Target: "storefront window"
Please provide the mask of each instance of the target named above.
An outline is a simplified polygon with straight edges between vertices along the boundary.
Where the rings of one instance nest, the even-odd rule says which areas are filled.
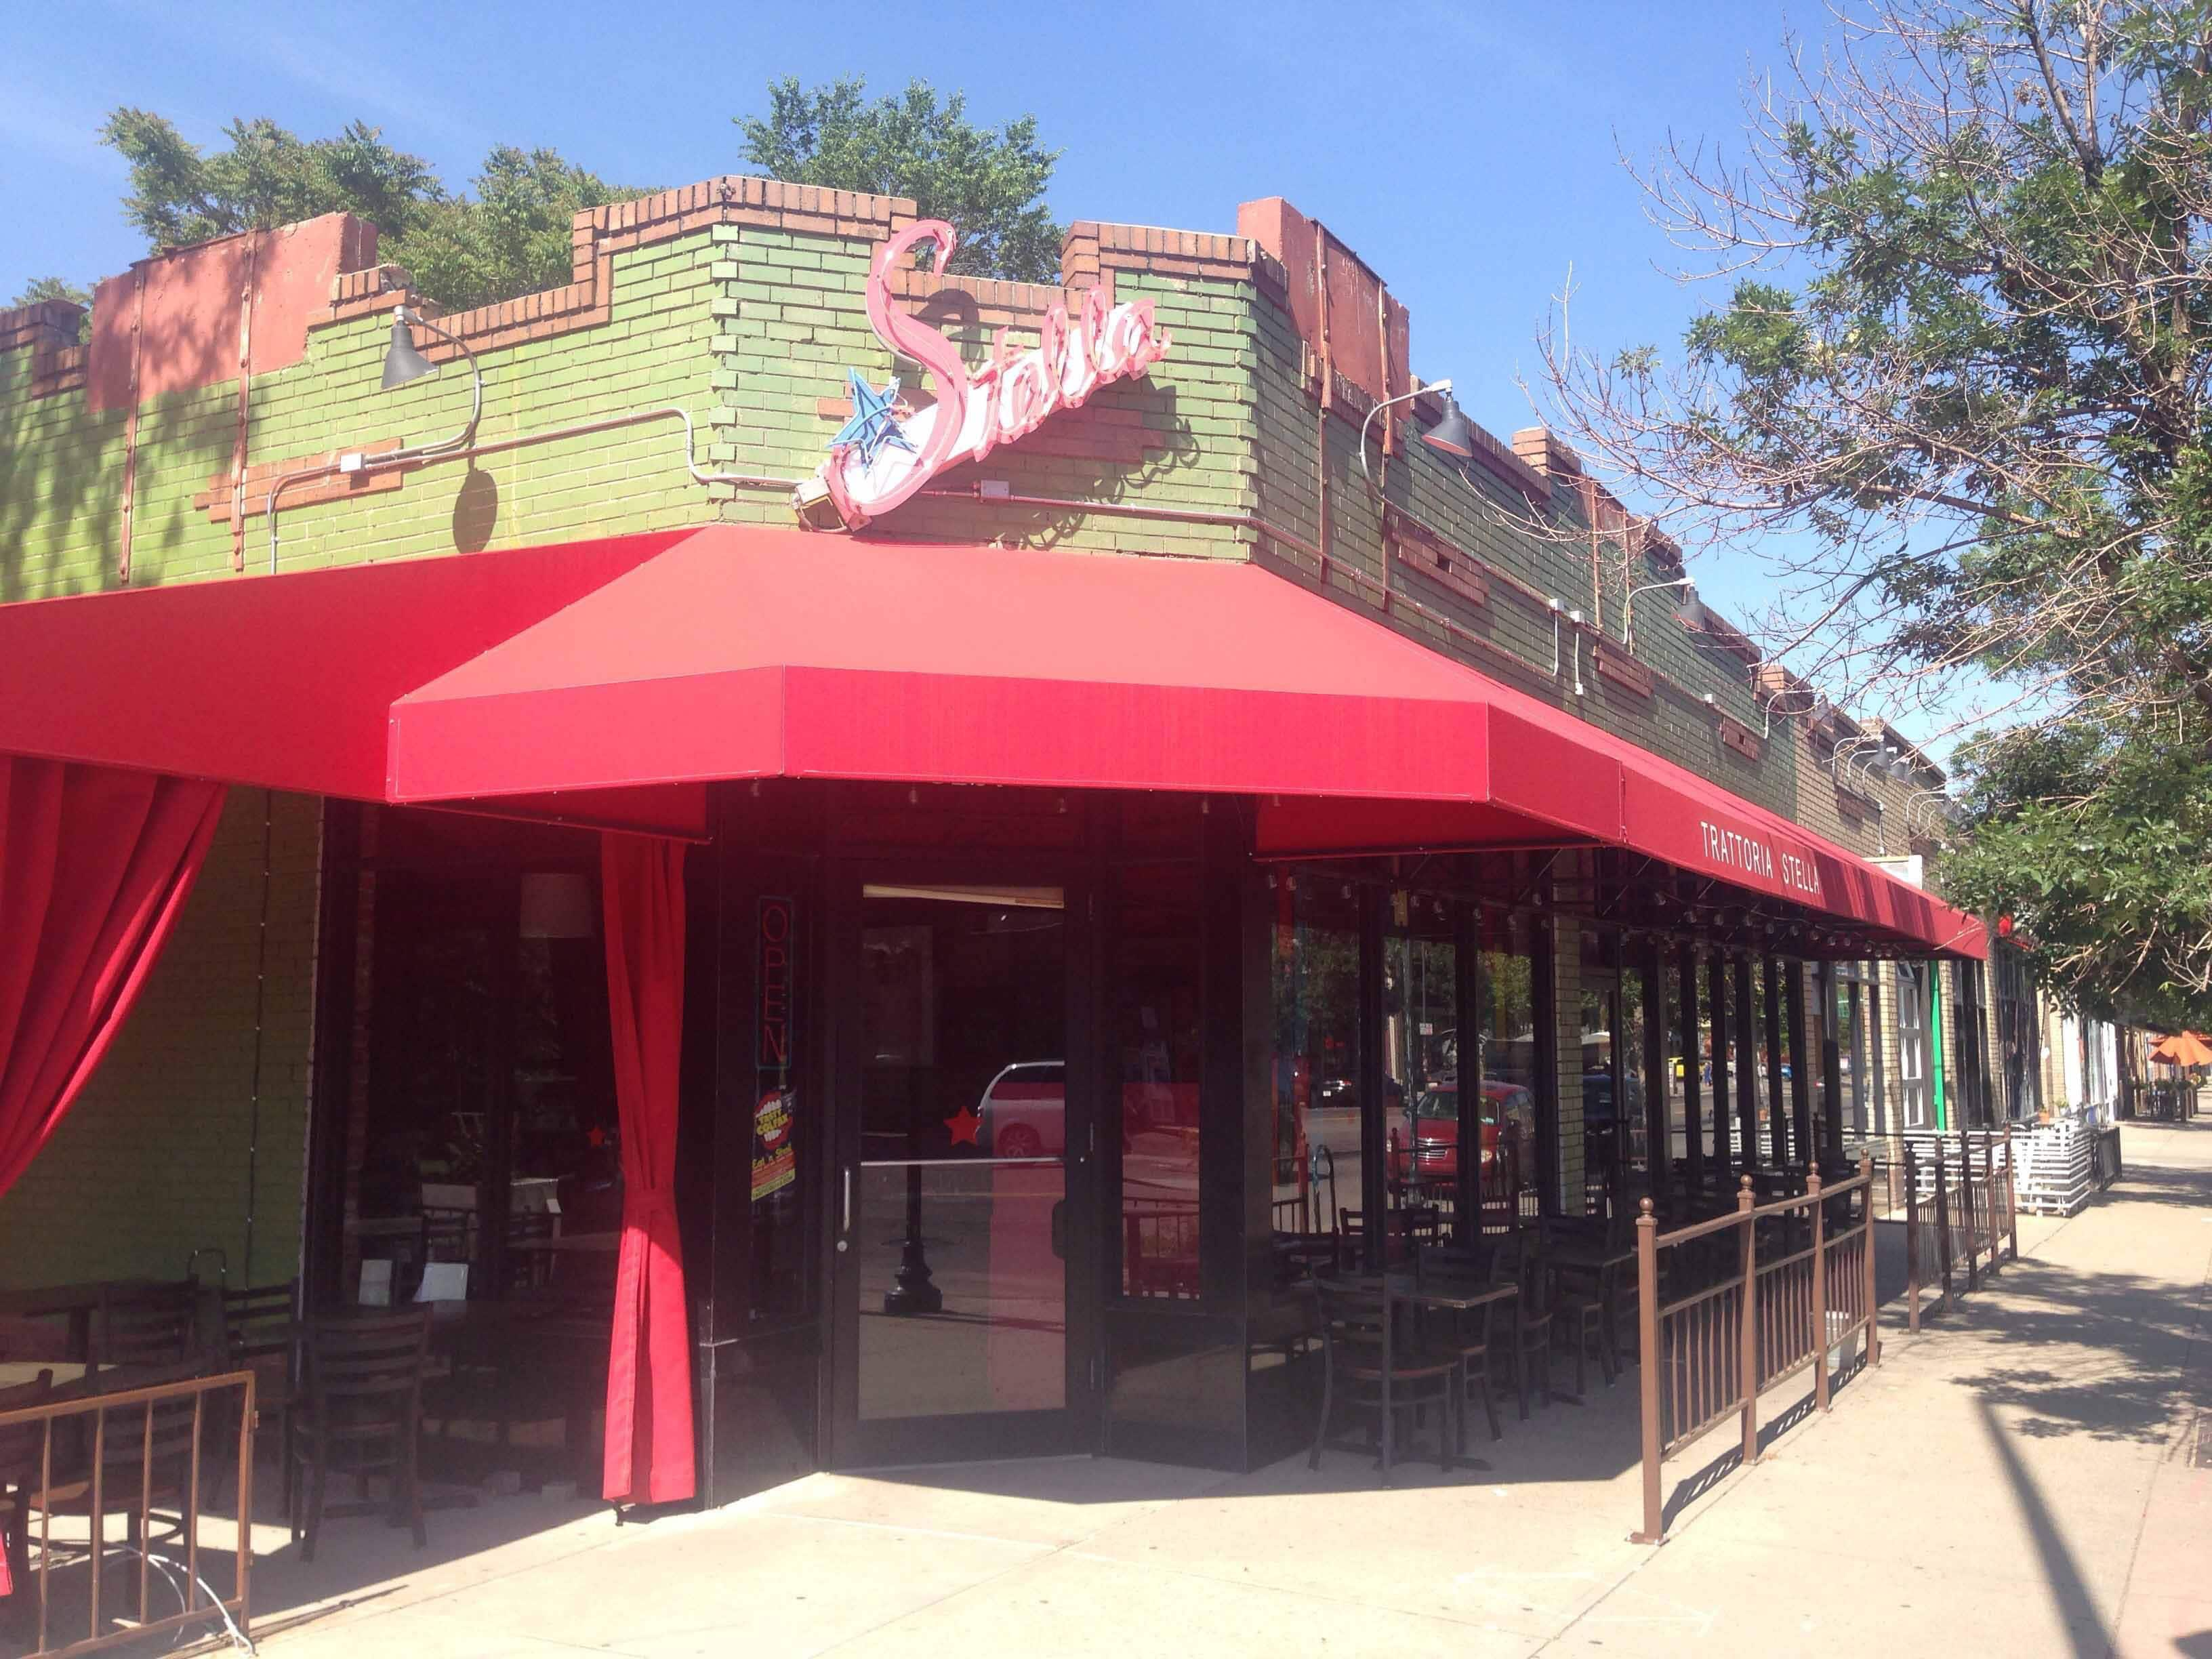
[[[1339,880],[1310,872],[1278,876],[1271,951],[1273,1030],[1273,1158],[1274,1224],[1277,1232],[1322,1233],[1335,1231],[1344,1210],[1360,1210],[1363,1174],[1360,1112],[1359,927],[1355,891]]]
[[[1700,989],[1703,994],[1705,1065],[1702,1071],[1702,1090],[1706,1142],[1715,1160],[1732,1164],[1738,1161],[1734,1121],[1735,1106],[1732,1081],[1741,1035],[1727,957],[1717,951],[1700,962]]]
[[[1385,1100],[1389,1188],[1394,1203],[1452,1204],[1456,1194],[1459,1100],[1456,1019],[1456,958],[1449,908],[1437,898],[1401,891],[1394,895],[1384,951]]]
[[[1479,1048],[1474,1069],[1481,1079],[1481,1176],[1484,1206],[1509,1202],[1523,1216],[1534,1213],[1538,1077],[1534,1024],[1534,932],[1527,917],[1493,910],[1484,912],[1480,924],[1481,952],[1477,991]]]
[[[1659,1155],[1677,1164],[1688,1158],[1688,1127],[1686,1115],[1688,1068],[1701,1065],[1701,1056],[1692,1054],[1686,1060],[1683,1036],[1684,989],[1679,951],[1662,945],[1661,958],[1666,1069],[1668,1144]]]
[[[1863,968],[1857,963],[1840,963],[1836,966],[1835,1004],[1839,1053],[1839,1075],[1844,1096],[1840,1106],[1846,1131],[1854,1137],[1863,1137],[1869,1132],[1865,1094],[1866,1079]]]
[[[596,1300],[612,1285],[613,1251],[622,1200],[605,963],[596,884],[583,870],[453,874],[431,868],[445,848],[426,830],[379,873],[368,1073],[354,1232],[361,1261],[374,1264],[354,1292],[376,1301],[427,1296],[480,1299],[527,1293]]]
[[[1621,1046],[1620,995],[1621,976],[1615,963],[1618,942],[1613,933],[1585,927],[1580,933],[1580,1073],[1586,1205],[1590,1213],[1610,1214],[1621,1193],[1630,1123],[1640,1116],[1640,1092],[1633,1076],[1634,1059]]]
[[[1644,1077],[1646,1016],[1644,1003],[1645,974],[1636,963],[1638,952],[1626,951],[1620,975],[1620,1024],[1615,1047],[1623,1064],[1624,1098],[1621,1106],[1627,1170],[1649,1180],[1650,1155],[1644,1092],[1653,1082]]]
[[[1195,862],[1125,866],[1119,872],[1119,908],[1109,969],[1114,1038],[1120,1085],[1121,1163],[1120,1289],[1124,1297],[1188,1302],[1201,1297],[1200,1205],[1200,1079],[1203,1059],[1200,879]]]
[[[1922,1129],[1932,1127],[1930,1058],[1927,1023],[1929,1006],[1929,974],[1926,963],[1900,963],[1898,968],[1898,1078],[1902,1128]]]

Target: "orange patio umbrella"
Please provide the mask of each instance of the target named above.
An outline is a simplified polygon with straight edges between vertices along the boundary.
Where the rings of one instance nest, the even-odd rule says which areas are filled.
[[[2212,1045],[2202,1035],[2191,1031],[2184,1031],[2163,1038],[2151,1050],[2151,1059],[2185,1068],[2212,1064]]]

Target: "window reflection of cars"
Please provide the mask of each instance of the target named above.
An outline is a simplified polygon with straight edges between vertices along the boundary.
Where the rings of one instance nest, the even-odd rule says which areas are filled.
[[[1402,1110],[1391,1115],[1395,1135],[1390,1173],[1393,1178],[1455,1178],[1459,1169],[1459,1101],[1457,1083],[1446,1081],[1425,1090],[1413,1107],[1413,1133],[1405,1134]],[[1527,1170],[1534,1133],[1533,1092],[1525,1086],[1490,1079],[1482,1084],[1481,1160],[1486,1168],[1497,1161],[1503,1124],[1515,1152],[1516,1167]]]
[[[979,1102],[977,1145],[981,1153],[1006,1158],[1061,1155],[1066,1151],[1064,1061],[1031,1061],[1008,1065],[995,1076]],[[1194,1158],[1199,1104],[1199,1086],[1193,1083],[1134,1082],[1123,1085],[1121,1104],[1124,1152],[1142,1150],[1157,1161],[1187,1162]]]
[[[1065,1066],[1060,1060],[1013,1063],[1003,1068],[985,1089],[979,1108],[978,1146],[984,1154],[1004,1158],[1025,1158],[1060,1154],[1065,1152]]]
[[[1586,1127],[1610,1129],[1616,1121],[1613,1075],[1608,1069],[1586,1070],[1582,1078],[1583,1116]],[[1642,1110],[1643,1098],[1640,1079],[1632,1077],[1625,1079],[1623,1091],[1632,1120]]]

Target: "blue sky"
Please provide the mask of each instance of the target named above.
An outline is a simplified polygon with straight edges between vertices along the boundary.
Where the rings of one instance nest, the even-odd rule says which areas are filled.
[[[43,274],[86,282],[121,269],[144,250],[118,212],[125,169],[93,137],[106,111],[126,102],[164,112],[203,145],[232,117],[264,115],[312,136],[358,116],[460,185],[494,143],[552,146],[617,183],[675,185],[742,167],[734,115],[758,112],[769,77],[863,75],[881,92],[917,76],[968,92],[973,115],[990,123],[1034,112],[1047,142],[1066,150],[1049,198],[1056,215],[1230,231],[1239,201],[1279,193],[1330,224],[1411,306],[1415,371],[1454,377],[1468,413],[1501,435],[1534,419],[1517,377],[1534,372],[1534,336],[1572,266],[1577,341],[1599,348],[1675,340],[1696,298],[1662,270],[1668,253],[1619,157],[1648,158],[1668,132],[1734,141],[1747,75],[1775,59],[1789,19],[1778,3],[1465,3],[1068,4],[608,5],[603,3],[307,5],[81,3],[15,11],[0,85],[0,301]],[[1747,614],[1763,579],[1750,560],[1707,559],[1697,574],[1717,604]]]

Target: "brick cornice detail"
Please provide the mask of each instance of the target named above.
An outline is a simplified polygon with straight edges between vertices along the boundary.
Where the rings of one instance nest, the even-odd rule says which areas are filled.
[[[384,454],[401,447],[402,440],[393,439],[367,445],[253,464],[243,474],[243,517],[250,518],[264,514],[269,489],[281,476],[321,467],[335,467],[341,453]],[[398,489],[412,467],[404,465],[375,472],[330,473],[325,477],[306,479],[285,490],[283,504],[286,509]],[[216,523],[228,523],[233,516],[233,482],[228,471],[213,475],[206,489],[193,496],[193,506]]]
[[[1285,296],[1284,268],[1253,239],[1243,236],[1078,220],[1064,234],[1061,257],[1063,285],[1071,289],[1082,289],[1120,269],[1174,276],[1252,282],[1279,302]]]
[[[1487,606],[1491,593],[1482,562],[1395,506],[1386,503],[1383,512],[1383,531],[1387,541],[1402,562],[1469,603]]]
[[[78,340],[84,308],[64,301],[48,301],[0,311],[0,351],[26,349],[33,352],[30,396],[40,397],[84,386],[86,351]]]
[[[561,287],[451,314],[423,307],[444,328],[478,351],[512,346],[602,323],[611,313],[612,255],[722,225],[748,226],[878,242],[918,216],[912,200],[732,175],[580,212],[572,225],[572,281]],[[329,323],[390,309],[404,300],[403,270],[386,266],[343,275],[335,284]],[[426,358],[436,363],[457,356],[456,348],[434,338],[417,341]]]
[[[1764,747],[1762,739],[1742,723],[1724,714],[1717,714],[1717,720],[1719,737],[1723,745],[1753,763],[1760,760]]]
[[[1073,317],[1083,301],[1085,288],[984,278],[956,273],[947,275],[910,268],[892,272],[892,292],[917,308],[955,294],[966,301],[951,301],[961,313],[956,323],[979,325],[988,329],[1008,328],[1033,331],[1041,326],[1042,318],[1056,304]],[[1095,279],[1110,304],[1113,298],[1112,272],[1108,270]]]
[[[1593,654],[1596,672],[1601,677],[1647,700],[1654,696],[1656,684],[1654,670],[1626,653],[1621,647],[1602,638],[1594,642]]]

